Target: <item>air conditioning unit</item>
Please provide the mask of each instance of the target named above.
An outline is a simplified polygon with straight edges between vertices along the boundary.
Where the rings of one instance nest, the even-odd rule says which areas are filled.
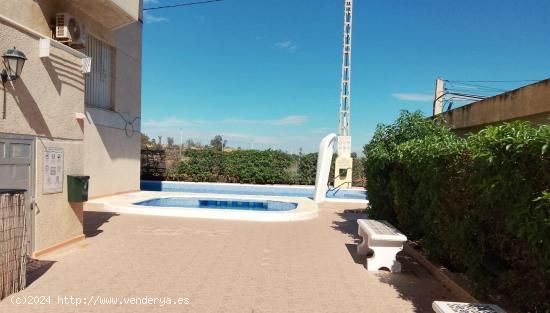
[[[65,13],[57,13],[55,21],[55,39],[70,46],[74,48],[83,48],[86,40],[86,35],[84,25],[82,24],[75,18],[69,14]]]

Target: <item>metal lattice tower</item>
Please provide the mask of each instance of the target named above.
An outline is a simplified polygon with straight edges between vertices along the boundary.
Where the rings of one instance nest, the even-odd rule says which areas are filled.
[[[345,0],[344,19],[343,56],[341,86],[340,104],[339,121],[339,136],[350,136],[350,99],[351,65],[351,54],[352,30],[353,0]]]
[[[340,106],[339,117],[338,156],[335,162],[334,188],[350,188],[352,185],[352,174],[353,160],[351,156],[350,116],[350,97],[351,91],[350,87],[351,77],[351,52],[352,30],[352,20],[353,0],[344,0],[344,28],[342,72],[341,85]]]

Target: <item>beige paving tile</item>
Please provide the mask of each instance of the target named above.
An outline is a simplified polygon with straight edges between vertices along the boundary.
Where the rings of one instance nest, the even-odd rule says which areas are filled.
[[[100,211],[88,211],[85,215],[87,237],[86,242],[46,256],[53,264],[44,274],[16,296],[62,296],[85,297],[95,296],[112,297],[188,297],[192,302],[188,305],[102,305],[77,307],[69,305],[13,305],[8,298],[0,303],[0,312],[202,312],[308,312],[431,312],[431,302],[436,299],[458,300],[420,267],[416,266],[407,257],[400,257],[404,264],[402,274],[369,273],[354,254],[358,214],[344,214],[343,210],[352,206],[330,204],[323,206],[319,218],[307,221],[288,223],[264,223],[127,215],[121,215]]]

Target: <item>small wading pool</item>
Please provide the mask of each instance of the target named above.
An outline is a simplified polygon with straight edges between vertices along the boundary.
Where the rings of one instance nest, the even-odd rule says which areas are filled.
[[[169,197],[167,198],[156,198],[134,203],[134,205],[160,207],[174,207],[189,208],[212,209],[238,210],[261,211],[287,211],[296,209],[298,203],[266,200],[252,200],[230,199],[215,199],[193,198]]]
[[[319,207],[313,200],[303,197],[265,197],[241,195],[195,194],[182,195],[181,192],[169,192],[142,191],[133,193],[91,200],[90,203],[100,205],[105,211],[127,214],[134,214],[156,216],[213,219],[264,222],[282,222],[306,220],[318,217]]]

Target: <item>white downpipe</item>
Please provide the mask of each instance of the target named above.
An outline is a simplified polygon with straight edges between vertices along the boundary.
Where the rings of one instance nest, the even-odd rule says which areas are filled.
[[[324,202],[326,197],[326,193],[328,190],[328,182],[329,176],[332,157],[334,150],[334,144],[337,139],[337,134],[331,133],[323,138],[321,142],[319,147],[319,151],[317,163],[317,168],[315,186],[315,192],[314,201],[317,203]]]

